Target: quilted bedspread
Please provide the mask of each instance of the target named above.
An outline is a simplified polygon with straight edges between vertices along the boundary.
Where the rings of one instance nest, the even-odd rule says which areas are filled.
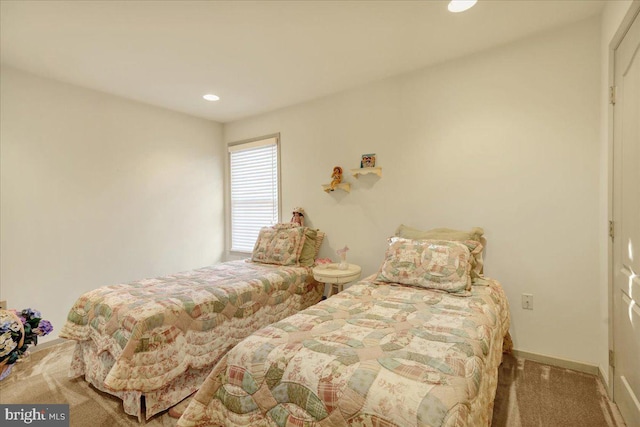
[[[244,340],[221,359],[193,399],[177,424],[182,427],[212,425],[237,426],[466,426],[490,426],[503,340],[509,328],[509,311],[504,291],[496,281],[487,279],[473,286],[470,297],[455,296],[445,292],[373,282],[370,278],[314,306],[260,330]]]
[[[253,263],[239,260],[163,277],[103,287],[85,293],[73,305],[60,335],[64,338],[78,340],[78,345],[71,368],[71,376],[84,375],[99,388],[117,395],[124,399],[127,413],[139,414],[138,402],[127,402],[122,392],[135,391],[137,396],[159,390],[169,384],[180,389],[180,376],[206,367],[208,372],[221,355],[255,330],[299,311],[320,300],[324,286],[314,281],[309,267],[286,267]],[[180,391],[156,412],[178,402],[188,390]],[[164,390],[169,394],[176,390]]]

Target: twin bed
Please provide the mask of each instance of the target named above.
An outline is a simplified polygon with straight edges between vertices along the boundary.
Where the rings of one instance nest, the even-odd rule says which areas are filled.
[[[423,232],[402,226],[390,241],[380,271],[336,295],[306,308],[274,319],[238,339],[221,338],[213,344],[214,335],[202,336],[195,347],[217,352],[205,364],[208,377],[194,387],[199,389],[178,422],[179,427],[212,426],[471,426],[490,425],[503,343],[509,329],[509,312],[505,293],[497,281],[482,277],[482,229],[465,232],[439,229]],[[135,369],[123,369],[108,373],[104,381],[108,387],[129,382]],[[141,347],[141,362],[146,360],[146,372],[164,371],[156,366],[159,355],[149,359]],[[95,334],[78,343],[78,348],[94,345],[103,328],[94,328]],[[85,376],[88,358],[79,349],[74,364],[84,365]],[[111,372],[126,355],[137,354],[125,346]],[[317,288],[307,286],[306,293],[315,295]],[[166,328],[172,329],[176,323],[164,322]],[[93,357],[101,355],[94,348]]]
[[[60,336],[77,342],[70,370],[70,377],[84,376],[95,388],[122,398],[126,414],[148,418],[175,405],[197,390],[220,357],[241,340],[262,327],[282,319],[318,302],[322,297],[324,285],[314,280],[311,267],[325,234],[305,227],[279,226],[261,230],[251,262],[239,260],[158,278],[103,287],[85,293],[73,304]]]

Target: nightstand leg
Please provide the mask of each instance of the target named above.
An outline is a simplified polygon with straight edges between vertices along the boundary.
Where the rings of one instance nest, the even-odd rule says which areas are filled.
[[[330,285],[328,296],[329,297],[342,291],[343,289],[343,284],[335,284],[335,283]]]

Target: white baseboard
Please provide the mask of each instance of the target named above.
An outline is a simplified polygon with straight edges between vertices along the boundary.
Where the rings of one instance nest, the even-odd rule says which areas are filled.
[[[598,368],[598,376],[600,380],[602,385],[603,385],[606,392],[607,396],[610,400],[613,400],[613,392],[612,388],[609,383],[605,380],[605,376],[602,370],[603,369]]]
[[[597,376],[602,379],[602,375],[599,368],[597,366],[575,361],[562,359],[544,355],[517,350],[513,349],[514,356],[554,366],[573,370]],[[606,384],[604,380],[602,384]]]

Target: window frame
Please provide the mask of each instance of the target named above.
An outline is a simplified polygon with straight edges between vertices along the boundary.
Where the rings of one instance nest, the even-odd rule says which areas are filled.
[[[264,142],[264,145],[269,145],[273,139],[276,147],[276,160],[277,174],[276,178],[277,184],[277,217],[276,222],[281,222],[282,212],[282,197],[281,172],[280,132],[248,139],[228,143],[226,147],[227,154],[226,158],[227,174],[227,183],[225,186],[225,192],[227,201],[226,216],[226,233],[227,237],[226,242],[227,252],[232,258],[233,255],[245,256],[252,253],[252,250],[245,251],[233,248],[233,221],[231,187],[231,153],[233,149],[243,145],[248,149],[258,147]]]

